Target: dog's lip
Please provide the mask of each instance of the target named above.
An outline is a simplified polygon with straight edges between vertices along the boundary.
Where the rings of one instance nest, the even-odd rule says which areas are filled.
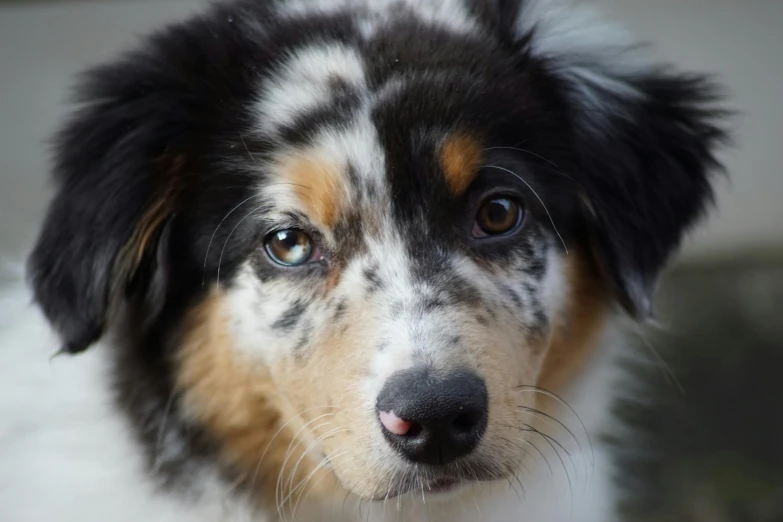
[[[448,493],[457,491],[467,485],[493,481],[508,478],[505,474],[500,469],[472,466],[467,462],[462,470],[435,468],[427,468],[420,474],[415,475],[405,474],[407,479],[395,483],[389,490],[371,498],[375,500],[386,501],[393,498],[407,494],[420,497],[447,495]],[[469,477],[464,475],[465,469],[470,470]]]
[[[382,499],[390,499],[402,495],[410,493],[414,493],[418,491],[426,495],[444,493],[455,490],[463,484],[463,481],[453,477],[442,477],[436,479],[420,482],[411,482],[407,484],[401,484],[398,488],[391,491]]]
[[[426,484],[425,491],[432,493],[439,493],[449,491],[457,488],[461,483],[461,481],[455,478],[447,477],[432,481]]]

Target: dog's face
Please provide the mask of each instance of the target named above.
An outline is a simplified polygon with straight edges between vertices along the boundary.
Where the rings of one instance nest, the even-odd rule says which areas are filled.
[[[281,6],[230,5],[159,34],[142,50],[91,74],[82,88],[84,107],[59,136],[56,170],[59,189],[29,268],[38,301],[63,336],[67,351],[81,351],[107,331],[119,350],[118,380],[122,402],[132,415],[147,415],[139,430],[158,463],[162,432],[182,438],[172,462],[206,446],[222,466],[252,486],[276,490],[277,501],[320,472],[361,497],[384,500],[426,483],[429,489],[447,489],[461,482],[505,479],[520,470],[526,452],[521,442],[534,433],[536,397],[530,387],[563,383],[590,349],[614,299],[638,316],[646,314],[656,274],[710,194],[706,171],[713,163],[711,148],[723,133],[710,123],[710,89],[701,79],[685,79],[616,58],[604,44],[561,40],[537,1],[508,6],[451,2],[445,12],[426,3],[344,10],[296,4]]]
[[[525,81],[526,73],[503,67],[493,72],[497,83],[474,95],[476,80],[461,69],[431,79],[432,58],[414,63],[407,83],[370,88],[373,78],[360,54],[347,46],[318,44],[305,47],[283,58],[260,93],[254,109],[262,135],[275,137],[274,146],[262,152],[254,135],[235,137],[236,161],[253,181],[249,195],[229,211],[243,233],[258,238],[230,276],[217,277],[179,356],[178,380],[187,406],[219,429],[237,422],[224,406],[238,399],[252,412],[256,398],[248,389],[247,380],[271,386],[259,393],[273,401],[292,431],[310,440],[312,457],[325,458],[342,484],[362,496],[384,499],[420,484],[411,470],[417,466],[428,482],[444,483],[468,475],[481,480],[500,479],[518,468],[523,454],[516,443],[531,417],[522,407],[535,405],[517,387],[537,382],[558,322],[586,322],[571,341],[582,344],[603,316],[604,303],[577,245],[568,253],[568,194],[556,195],[555,186],[567,192],[570,180],[545,159],[569,160],[544,137],[561,135],[566,123],[554,118],[539,123],[534,133],[514,128],[514,121],[535,119],[548,102]],[[236,457],[253,465],[269,430],[263,423],[248,433],[253,450]],[[476,67],[492,52],[483,45],[470,44],[454,53],[473,52]],[[300,104],[284,111],[281,105],[292,95]],[[316,119],[331,110],[336,121]],[[206,247],[222,251],[224,239]],[[303,128],[286,139],[293,124]],[[228,356],[227,368],[214,361]],[[520,107],[521,99],[534,109]]]

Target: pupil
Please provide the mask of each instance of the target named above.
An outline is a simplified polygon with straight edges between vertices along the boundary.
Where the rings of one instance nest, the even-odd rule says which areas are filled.
[[[298,238],[296,232],[286,231],[282,231],[277,234],[277,238],[283,248],[288,249],[292,249],[297,246],[298,242]]]
[[[491,200],[488,210],[489,221],[494,224],[499,225],[504,225],[509,216],[511,203],[508,199]]]

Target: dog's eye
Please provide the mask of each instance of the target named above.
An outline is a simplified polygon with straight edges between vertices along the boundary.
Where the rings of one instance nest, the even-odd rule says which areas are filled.
[[[310,236],[301,230],[295,229],[288,229],[275,232],[268,236],[265,242],[265,249],[270,258],[277,264],[288,267],[298,266],[312,261],[316,261],[320,255]]]
[[[481,206],[477,214],[473,228],[472,235],[476,238],[491,236],[495,236],[507,234],[517,229],[522,224],[523,211],[521,205],[516,201],[508,197],[495,197],[485,201]]]

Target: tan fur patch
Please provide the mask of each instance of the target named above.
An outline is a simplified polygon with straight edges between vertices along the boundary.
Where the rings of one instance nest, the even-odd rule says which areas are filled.
[[[567,385],[582,369],[595,348],[608,318],[609,304],[609,296],[593,262],[578,251],[571,251],[566,262],[566,275],[570,289],[564,311],[556,327],[539,375],[539,386],[556,391]]]
[[[464,193],[475,178],[481,161],[481,148],[479,142],[468,134],[460,132],[447,137],[441,147],[439,156],[440,164],[450,190],[455,197]]]
[[[306,152],[288,155],[279,160],[277,164],[278,182],[287,184],[301,205],[304,212],[311,219],[324,226],[329,227],[333,226],[347,205],[347,197],[345,187],[346,180],[342,167],[325,157],[322,151],[315,150]]]
[[[165,157],[160,159],[156,162],[160,178],[157,191],[134,228],[131,236],[118,256],[116,269],[117,279],[121,281],[131,276],[135,273],[150,245],[151,240],[174,210],[174,201],[182,185],[182,181],[186,176],[184,169],[184,158],[180,156],[171,158]]]
[[[299,495],[335,485],[329,472],[316,469],[318,459],[303,457],[310,444],[294,440],[298,424],[284,424],[296,416],[292,415],[282,419],[273,381],[268,368],[249,360],[241,360],[240,352],[234,347],[228,330],[222,297],[217,291],[192,313],[186,323],[184,339],[179,350],[176,386],[181,394],[186,413],[206,428],[222,450],[221,455],[226,466],[238,472],[238,480],[246,483],[267,502],[282,502],[288,509],[296,503]]]

